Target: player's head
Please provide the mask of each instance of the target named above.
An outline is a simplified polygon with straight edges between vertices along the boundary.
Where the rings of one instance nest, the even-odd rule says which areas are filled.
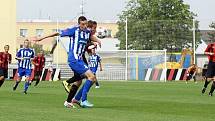
[[[97,23],[96,21],[93,21],[93,25],[91,29],[91,34],[94,35],[96,33]]]
[[[196,64],[192,64],[192,66],[196,68],[197,67]]]
[[[78,19],[78,23],[80,27],[81,30],[83,30],[87,28],[87,21],[86,17],[82,16],[81,15]]]
[[[44,51],[42,50],[38,52],[38,56],[40,57],[44,55]]]
[[[24,45],[23,47],[25,48],[29,48],[30,44],[30,41],[27,39],[25,39],[24,42],[23,46]]]
[[[91,30],[91,34],[94,35],[96,33],[97,23],[96,21],[89,20],[88,22],[88,26],[87,27]]]
[[[94,47],[91,51],[92,55],[95,55],[96,53],[95,49]]]
[[[9,45],[5,45],[4,48],[5,52],[8,52],[9,50]]]

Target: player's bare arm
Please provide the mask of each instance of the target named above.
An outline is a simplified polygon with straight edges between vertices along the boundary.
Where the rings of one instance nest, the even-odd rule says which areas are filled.
[[[60,33],[56,32],[55,33],[45,36],[34,41],[41,41],[47,38],[58,36],[60,35],[58,34]]]
[[[100,48],[101,46],[101,42],[96,36],[92,35],[90,38],[93,42],[97,42],[99,45]]]

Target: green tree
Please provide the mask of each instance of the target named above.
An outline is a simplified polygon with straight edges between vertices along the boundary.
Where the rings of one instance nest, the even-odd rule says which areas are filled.
[[[187,46],[193,46],[191,45],[193,38],[192,30],[193,28],[193,19],[196,15],[189,10],[189,5],[184,4],[183,0],[132,0],[128,2],[125,12],[124,10],[121,15],[119,15],[120,20],[118,21],[119,29],[117,36],[121,42],[120,45],[120,49],[125,49],[125,28],[126,16],[128,20],[128,49],[136,49],[134,50],[143,49],[162,49],[167,48],[165,49],[175,48],[180,50]],[[195,25],[197,29],[196,36],[197,40],[199,40],[200,36],[198,29],[198,22],[196,22]]]
[[[207,33],[209,38],[210,43],[211,42],[215,42],[215,30],[213,30]],[[215,29],[215,23],[213,21],[209,26],[210,28]]]
[[[44,53],[46,56],[46,54],[50,54],[50,51],[44,50],[43,50],[42,45],[34,43],[34,44],[31,45],[31,48],[33,48],[36,54],[40,52],[41,51],[45,52]]]

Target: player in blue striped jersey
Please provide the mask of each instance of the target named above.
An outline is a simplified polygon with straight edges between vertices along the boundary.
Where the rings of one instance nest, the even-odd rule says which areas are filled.
[[[24,93],[27,94],[27,91],[29,86],[31,82],[30,79],[32,68],[32,61],[34,58],[35,54],[33,49],[29,48],[30,43],[29,40],[26,39],[24,42],[23,48],[20,48],[17,53],[16,58],[18,61],[18,79],[16,80],[16,84],[14,85],[13,90],[15,91],[23,76],[26,76],[26,80],[27,80],[24,86]]]
[[[102,71],[101,57],[97,54],[96,55],[95,48],[94,48],[91,50],[92,52],[89,57],[88,61],[90,70],[94,73],[95,76],[97,71],[98,65],[100,67],[100,71]],[[100,87],[97,79],[96,78],[96,82],[95,85],[96,83],[96,88],[99,88]]]
[[[57,36],[65,37],[69,37],[70,38],[69,43],[68,62],[71,69],[76,73],[81,75],[86,76],[87,79],[84,85],[84,87],[82,97],[82,106],[85,107],[92,107],[93,105],[87,101],[87,95],[91,87],[96,80],[95,76],[84,62],[82,56],[85,50],[87,42],[88,42],[90,38],[93,41],[97,41],[97,39],[93,36],[90,35],[91,31],[87,29],[87,20],[84,16],[80,16],[82,17],[79,17],[78,22],[79,25],[75,27],[69,28],[65,30],[62,30],[59,34],[58,32],[41,38],[35,41],[40,41],[47,38]],[[70,102],[72,101],[65,101],[64,105],[67,107],[73,107],[73,104]]]

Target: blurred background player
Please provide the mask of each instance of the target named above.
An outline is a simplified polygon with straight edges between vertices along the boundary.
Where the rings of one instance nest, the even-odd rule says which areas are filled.
[[[194,64],[193,64],[187,69],[187,73],[186,82],[187,84],[189,80],[193,78],[195,83],[197,83],[195,75],[197,71],[197,66]]]
[[[207,71],[205,77],[206,77],[205,80],[204,86],[202,90],[202,94],[204,94],[208,85],[210,82],[210,81],[214,81],[213,82],[211,86],[211,89],[209,93],[209,96],[212,96],[215,88],[215,78],[214,80],[215,76],[215,54],[214,56],[215,52],[215,43],[212,43],[208,45],[204,53],[204,54],[208,56],[209,61]]]
[[[5,78],[8,78],[8,64],[10,64],[12,59],[12,57],[10,53],[9,52],[9,45],[5,45],[4,48],[5,51],[0,53],[3,53],[1,54],[2,58],[1,56],[1,61],[2,63],[0,65],[1,70],[3,71],[3,76],[5,77],[1,78],[0,79],[0,88],[4,82]]]
[[[97,69],[99,64],[100,70],[101,72],[102,70],[101,58],[97,53],[96,55],[95,49],[97,48],[93,48],[92,50],[91,48],[91,53],[88,55],[90,55],[88,61],[89,62],[89,66],[90,70],[95,74],[93,75],[96,75]],[[96,77],[96,84],[95,82],[96,86],[95,88],[100,88],[99,82],[98,81]]]
[[[33,61],[34,67],[34,80],[36,80],[36,82],[34,86],[37,86],[39,84],[40,80],[40,78],[42,75],[43,68],[45,67],[45,61],[44,52],[41,50],[34,59]]]
[[[31,62],[34,58],[35,54],[33,50],[34,49],[29,48],[30,44],[29,40],[27,38],[24,42],[23,48],[19,49],[16,56],[17,56],[16,58],[18,61],[18,79],[17,79],[15,84],[13,88],[14,92],[15,91],[23,76],[26,76],[26,82],[24,86],[24,93],[27,94],[27,91],[29,86],[31,82],[30,78],[31,76],[32,66],[32,62]]]

